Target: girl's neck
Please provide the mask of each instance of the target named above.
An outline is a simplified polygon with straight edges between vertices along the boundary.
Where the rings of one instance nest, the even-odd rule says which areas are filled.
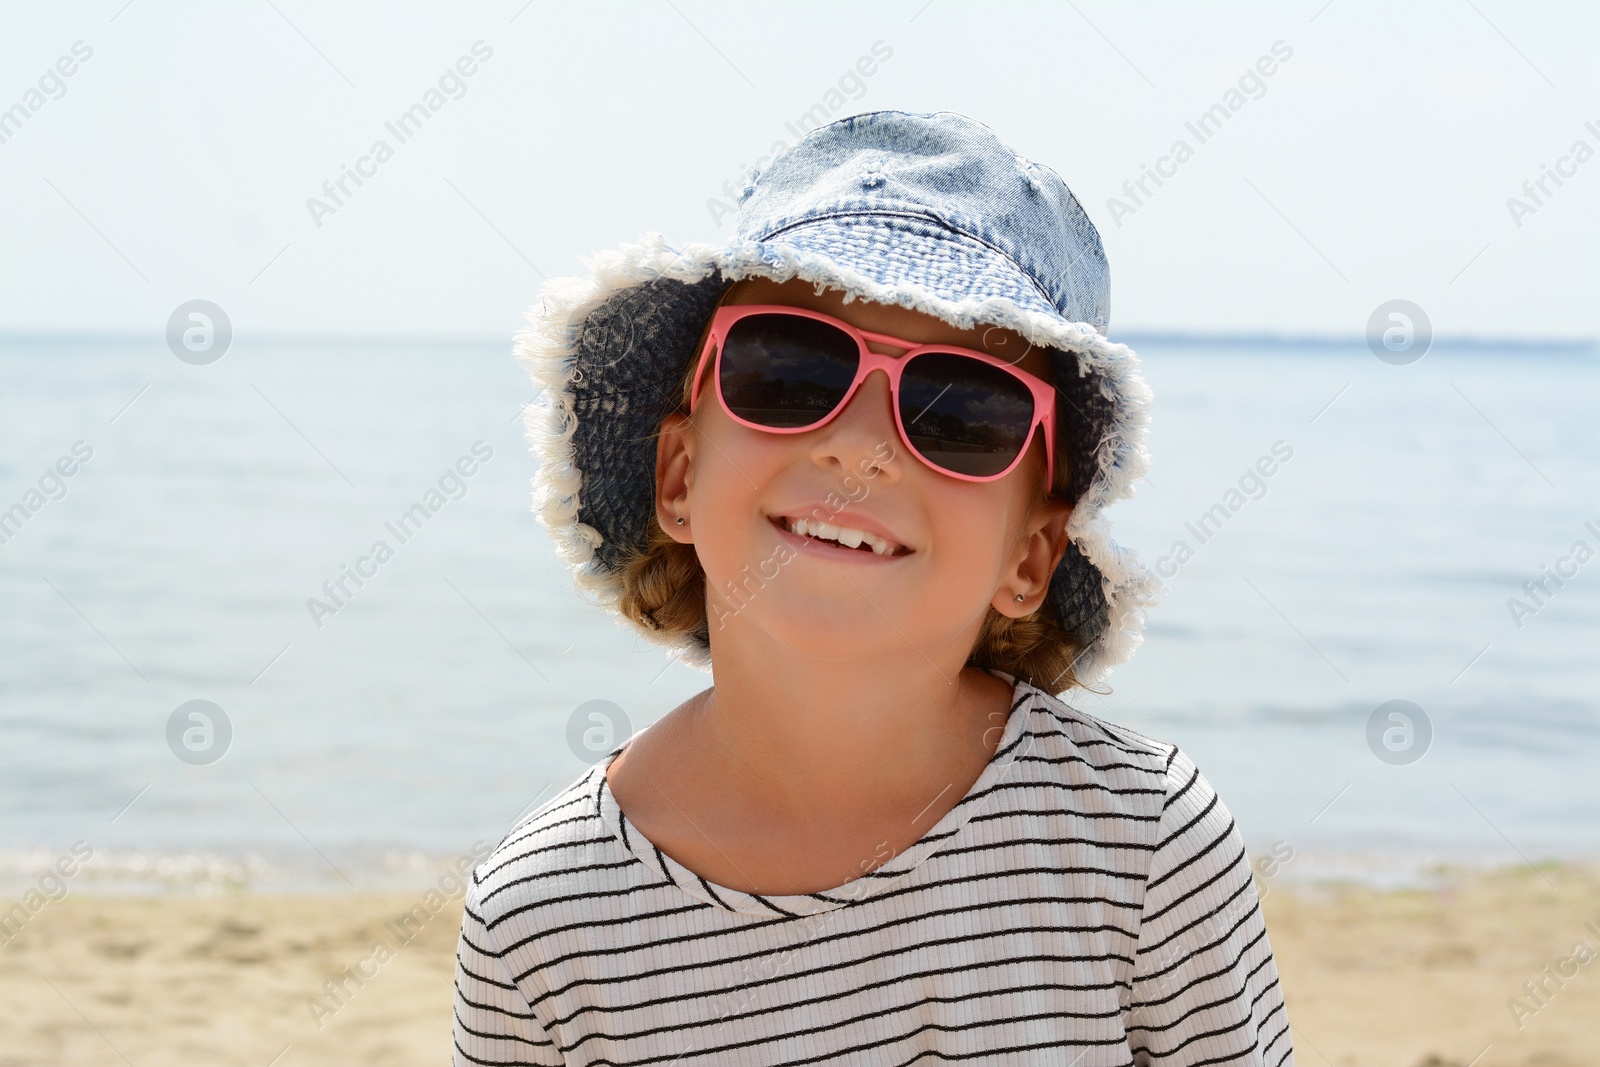
[[[784,684],[778,674],[735,678],[719,663],[717,686],[696,695],[636,738],[608,765],[607,782],[625,816],[653,845],[713,884],[750,892],[788,894],[820,892],[846,884],[917,842],[966,796],[992,758],[1010,715],[1012,688],[994,675],[970,669],[956,670],[953,687],[930,671],[905,677],[900,685],[862,684],[834,675],[829,683]]]
[[[921,669],[905,663],[888,670],[869,666],[822,675],[807,667],[786,677],[783,668],[769,664],[759,671],[718,668],[715,686],[696,702],[687,724],[708,769],[730,797],[768,811],[774,818],[805,819],[847,815],[874,806],[898,809],[926,805],[974,767],[981,771],[1003,729],[1010,706],[1011,686],[985,671],[961,667],[941,673],[920,658]]]

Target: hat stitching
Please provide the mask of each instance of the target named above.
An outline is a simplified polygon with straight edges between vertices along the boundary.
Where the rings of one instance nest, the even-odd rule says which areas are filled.
[[[766,241],[796,229],[817,223],[852,218],[902,218],[930,223],[952,236],[966,239],[981,246],[1006,260],[1033,289],[1053,307],[1057,306],[1056,299],[1037,282],[1032,271],[1021,264],[1005,250],[984,239],[933,214],[907,211],[865,211],[843,210],[810,216],[787,223],[761,236],[759,240]]]

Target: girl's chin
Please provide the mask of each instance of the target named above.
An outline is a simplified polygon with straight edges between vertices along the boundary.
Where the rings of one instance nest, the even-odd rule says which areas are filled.
[[[898,656],[908,651],[906,635],[919,629],[913,616],[925,611],[909,612],[879,600],[875,604],[863,598],[870,595],[858,585],[808,581],[796,572],[795,577],[807,587],[793,592],[775,590],[772,585],[749,592],[711,594],[708,626],[714,641],[719,636],[736,641],[774,642],[804,657],[842,663],[856,660],[881,662],[884,655]]]

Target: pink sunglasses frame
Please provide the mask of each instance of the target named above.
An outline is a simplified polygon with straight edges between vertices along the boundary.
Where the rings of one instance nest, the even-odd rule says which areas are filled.
[[[1043,426],[1047,461],[1047,486],[1054,486],[1055,387],[1007,361],[987,353],[948,344],[922,344],[887,334],[862,330],[829,314],[787,305],[750,304],[721,306],[715,310],[696,360],[690,405],[691,416],[698,403],[706,362],[713,349],[716,353],[712,389],[722,410],[734,421],[745,427],[776,434],[805,433],[825,426],[842,412],[870,373],[882,368],[889,380],[896,427],[904,446],[928,467],[941,474],[969,482],[993,482],[1008,476],[1024,460],[1036,430]],[[987,476],[963,474],[937,466],[921,455],[909,440],[899,406],[900,384],[904,368],[915,355],[933,352],[966,356],[1005,370],[1026,385],[1034,398],[1034,409],[1025,446],[1003,471]],[[734,322],[755,314],[777,314],[811,319],[834,326],[854,338],[860,351],[856,376],[837,406],[818,422],[806,427],[771,427],[747,420],[730,411],[720,388],[723,341]],[[868,340],[905,350],[898,357],[877,353],[867,347]]]

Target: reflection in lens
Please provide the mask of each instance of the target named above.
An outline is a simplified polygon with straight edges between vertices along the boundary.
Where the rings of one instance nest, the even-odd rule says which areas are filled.
[[[827,323],[790,315],[758,314],[738,320],[729,331],[722,359],[720,375],[722,395],[730,411],[748,421],[777,428],[806,427],[821,421],[838,405],[853,380],[860,353],[853,337]]]
[[[961,474],[987,477],[1005,470],[1026,447],[1035,405],[1029,388],[1012,374],[969,357],[948,353],[931,352],[916,355],[905,369],[901,384],[900,413],[911,445],[932,465]]]

